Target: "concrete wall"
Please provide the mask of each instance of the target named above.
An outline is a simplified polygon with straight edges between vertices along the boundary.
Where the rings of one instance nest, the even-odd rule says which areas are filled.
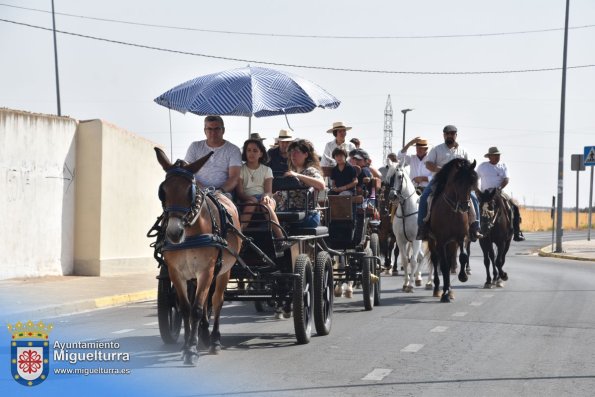
[[[74,274],[95,276],[131,272],[156,272],[156,266],[146,233],[162,210],[157,195],[157,189],[165,175],[158,163],[153,149],[154,143],[100,120],[78,122],[70,118],[36,114],[0,108],[0,279]]]
[[[73,268],[74,203],[75,187],[75,133],[78,123],[71,118],[42,115],[0,108],[0,279],[46,275],[72,274]]]
[[[157,189],[164,177],[164,173],[157,161],[153,148],[156,144],[101,120],[80,121],[77,136],[77,170],[75,246],[74,273],[80,275],[103,275],[130,272],[156,271],[149,239],[144,236],[161,211],[161,205],[157,197]]]

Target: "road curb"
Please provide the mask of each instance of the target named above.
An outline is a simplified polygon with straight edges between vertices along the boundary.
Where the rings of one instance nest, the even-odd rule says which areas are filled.
[[[552,252],[545,251],[546,249],[551,250],[551,245],[542,248],[538,250],[538,255],[542,257],[552,257],[562,259],[566,259],[577,260],[582,261],[595,262],[595,259],[568,254],[564,253],[560,253]]]
[[[156,289],[148,290],[102,297],[98,298],[92,298],[43,307],[28,311],[24,311],[9,313],[5,313],[2,317],[16,319],[32,319],[36,320],[59,316],[76,314],[82,312],[97,309],[119,306],[129,303],[138,302],[148,300],[156,299],[157,293]]]

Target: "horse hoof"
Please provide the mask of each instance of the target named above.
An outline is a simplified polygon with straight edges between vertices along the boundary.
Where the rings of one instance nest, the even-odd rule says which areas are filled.
[[[438,291],[434,291],[433,293],[433,297],[437,297],[438,298],[442,297],[442,292]]]
[[[422,281],[420,280],[415,280],[415,286],[419,287],[420,286],[422,285]]]
[[[450,302],[450,299],[449,294],[443,294],[440,300],[441,302],[448,303]]]
[[[508,280],[508,276],[506,272],[502,272],[501,278],[503,281],[507,281]]]
[[[458,277],[459,281],[463,282],[467,282],[468,281],[468,277],[467,274],[463,273],[459,273]]]
[[[504,286],[504,282],[502,280],[498,280],[496,284],[496,287],[499,288],[503,288]]]
[[[182,357],[184,365],[191,366],[195,366],[197,362],[199,356],[197,351],[194,347],[189,349],[184,349],[182,353]]]
[[[408,286],[406,290],[407,293],[413,293],[414,291],[412,286]]]
[[[492,288],[492,284],[490,282],[486,282],[484,285],[484,289],[490,289]]]
[[[220,342],[215,342],[217,343],[212,343],[209,350],[209,353],[213,355],[218,355],[221,351],[222,347]]]
[[[403,292],[407,292],[407,286],[405,285],[403,285],[402,290]]]
[[[449,298],[452,300],[454,300],[455,299],[455,295],[453,291],[451,289],[448,294]]]
[[[432,290],[433,288],[433,283],[427,283],[425,287],[426,290]]]

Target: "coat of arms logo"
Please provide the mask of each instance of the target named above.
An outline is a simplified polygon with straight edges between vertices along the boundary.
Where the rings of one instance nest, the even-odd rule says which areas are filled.
[[[30,321],[25,323],[17,322],[14,326],[8,323],[8,330],[12,334],[11,349],[11,370],[13,379],[24,386],[35,386],[43,382],[47,377],[49,373],[49,333],[53,328],[52,324],[47,325],[41,321],[37,323]]]

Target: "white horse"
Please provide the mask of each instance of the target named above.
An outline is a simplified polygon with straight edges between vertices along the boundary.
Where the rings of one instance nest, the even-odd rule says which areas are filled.
[[[399,254],[404,271],[404,278],[403,291],[408,292],[413,292],[412,278],[415,277],[415,285],[420,286],[422,281],[421,272],[421,265],[425,256],[422,250],[422,241],[415,239],[418,230],[417,219],[419,197],[416,192],[415,187],[408,174],[399,164],[391,164],[384,181],[389,181],[393,179],[391,190],[389,197],[393,200],[398,200],[398,206],[392,224],[393,232],[396,238],[399,249]],[[431,272],[428,272],[430,281]]]

